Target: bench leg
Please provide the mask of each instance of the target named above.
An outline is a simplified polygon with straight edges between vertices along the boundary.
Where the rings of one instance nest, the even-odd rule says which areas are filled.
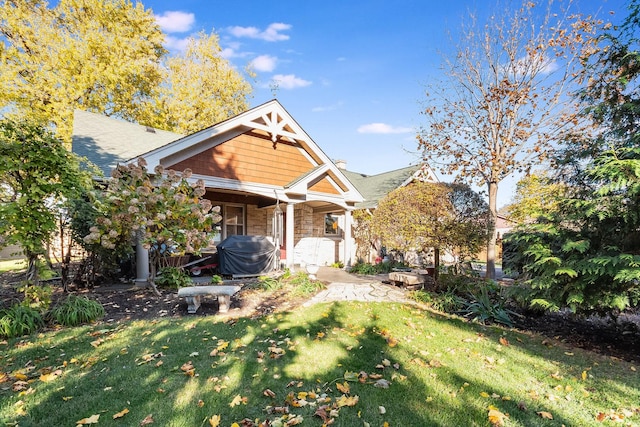
[[[228,312],[230,305],[230,295],[219,295],[218,298],[219,308],[219,312],[224,313]]]
[[[201,296],[198,295],[194,296],[186,296],[185,298],[188,305],[188,313],[191,314],[195,314],[197,310],[200,306],[201,304],[200,297]]]

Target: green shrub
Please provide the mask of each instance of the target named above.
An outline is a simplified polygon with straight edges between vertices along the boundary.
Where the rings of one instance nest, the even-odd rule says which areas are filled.
[[[340,269],[344,268],[344,264],[340,261],[336,262],[335,262],[332,264],[331,265],[332,268],[336,268]]]
[[[469,300],[465,305],[463,312],[465,316],[475,321],[482,323],[492,322],[499,323],[512,327],[514,323],[509,315],[514,313],[505,307],[505,299],[496,291],[495,287],[487,286],[481,286],[469,295]]]
[[[222,284],[223,282],[223,280],[221,276],[219,275],[213,275],[211,278],[210,283],[214,285]]]
[[[268,276],[261,276],[258,280],[258,288],[267,291],[274,291],[284,289],[286,288],[292,295],[296,296],[312,294],[325,287],[323,283],[319,281],[311,279],[307,273],[302,272],[298,272],[294,274],[287,270],[280,277]]]
[[[8,338],[31,334],[44,326],[44,321],[42,315],[39,310],[24,304],[15,304],[8,309],[0,311],[0,336]]]
[[[64,326],[76,326],[85,323],[90,323],[103,317],[105,313],[103,306],[99,302],[71,294],[61,302],[54,307],[48,315],[54,322]]]
[[[26,283],[17,290],[25,295],[22,304],[38,310],[42,313],[46,312],[49,308],[51,304],[53,291],[51,286],[45,285],[34,285]]]
[[[447,313],[454,314],[460,312],[464,306],[464,300],[451,291],[441,292],[430,292],[422,290],[412,291],[410,295],[411,298],[428,306],[435,310]]]
[[[192,280],[186,272],[182,268],[178,267],[162,267],[155,281],[158,286],[166,288],[175,289],[180,289],[178,288],[189,286],[193,283]]]
[[[354,264],[349,271],[350,273],[366,275],[372,275],[388,273],[395,269],[402,268],[408,268],[407,264],[395,262],[381,262],[376,264],[372,264],[363,262],[359,262]]]
[[[258,288],[268,291],[274,291],[280,289],[284,286],[284,282],[280,280],[281,278],[269,276],[260,276],[258,279]]]
[[[322,282],[316,280],[312,280],[306,273],[299,272],[291,277],[288,282],[293,286],[292,293],[294,295],[302,295],[304,296],[313,294],[320,290],[326,288]]]

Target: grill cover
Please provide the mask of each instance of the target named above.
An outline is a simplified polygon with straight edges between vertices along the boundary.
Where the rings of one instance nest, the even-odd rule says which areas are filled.
[[[220,242],[217,246],[219,261],[219,268],[220,274],[227,275],[260,275],[272,271],[275,265],[275,247],[265,236],[255,236],[233,235]]]

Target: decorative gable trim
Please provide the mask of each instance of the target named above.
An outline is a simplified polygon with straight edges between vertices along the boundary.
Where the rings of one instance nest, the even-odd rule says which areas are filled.
[[[275,146],[281,141],[297,146],[312,162],[315,166],[310,172],[288,184],[285,193],[292,195],[308,195],[308,184],[313,185],[315,179],[320,178],[323,174],[327,176],[336,188],[341,192],[345,202],[352,204],[364,201],[363,197],[353,185],[281,105],[277,100],[273,100],[231,118],[213,126],[138,156],[145,158],[150,169],[160,164],[165,165],[172,165],[180,162],[243,133],[253,131],[268,135]],[[130,160],[137,161],[137,157]]]

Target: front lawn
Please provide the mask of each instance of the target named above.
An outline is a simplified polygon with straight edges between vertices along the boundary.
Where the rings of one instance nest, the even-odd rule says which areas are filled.
[[[34,426],[72,426],[81,420],[85,425],[116,426],[160,425],[165,426],[252,426],[270,419],[272,426],[299,425],[382,426],[577,426],[626,425],[640,425],[640,375],[631,363],[567,347],[548,339],[501,328],[476,325],[406,305],[350,302],[299,308],[290,313],[272,315],[253,320],[200,317],[103,324],[53,331],[0,344],[0,419],[5,425]]]

